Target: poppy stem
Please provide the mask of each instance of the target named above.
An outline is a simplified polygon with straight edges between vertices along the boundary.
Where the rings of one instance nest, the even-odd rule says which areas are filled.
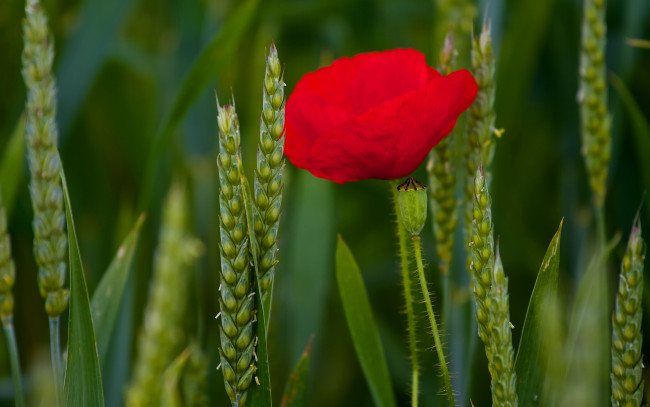
[[[402,275],[406,308],[408,328],[409,345],[412,369],[412,388],[411,407],[417,407],[418,403],[419,379],[419,369],[416,334],[416,325],[413,307],[413,299],[411,287],[407,240],[407,235],[402,221],[397,199],[397,182],[392,182],[391,187],[397,220],[397,226],[399,242]]]
[[[414,235],[412,238],[417,268],[420,284],[426,307],[427,313],[432,331],[436,350],[438,356],[443,378],[446,389],[446,394],[450,407],[455,407],[455,405],[450,377],[437,325],[435,314],[433,310],[423,266],[422,257],[421,239],[419,235]]]

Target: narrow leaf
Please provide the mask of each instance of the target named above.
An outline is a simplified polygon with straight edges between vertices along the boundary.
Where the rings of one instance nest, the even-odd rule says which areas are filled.
[[[183,407],[183,403],[179,388],[179,382],[186,363],[191,353],[190,349],[186,348],[180,355],[179,354],[165,371],[163,377],[164,384],[162,388],[162,393],[160,399],[160,407]]]
[[[562,221],[551,242],[543,259],[528,307],[516,358],[515,367],[517,378],[517,392],[520,404],[526,406],[539,405],[540,394],[543,388],[543,377],[539,367],[540,355],[543,351],[544,325],[544,313],[543,304],[556,300],[557,296]]]
[[[83,265],[81,260],[66,180],[63,170],[61,170],[61,178],[65,201],[70,257],[70,306],[68,334],[67,362],[65,380],[65,394],[67,406],[83,406],[104,407],[104,402],[100,367],[98,359],[97,347]]]
[[[371,308],[368,296],[357,264],[349,248],[339,235],[336,252],[336,275],[342,302],[348,325],[357,355],[376,406],[383,407],[392,407],[396,406],[395,398],[381,342]]]
[[[227,20],[224,26],[199,55],[185,78],[181,87],[175,98],[172,108],[165,118],[148,157],[143,193],[140,204],[143,209],[148,206],[154,189],[160,157],[167,148],[178,125],[204,89],[221,69],[228,63],[232,62],[230,56],[236,50],[241,38],[253,21],[259,0],[247,0],[242,2]]]
[[[281,404],[281,407],[307,407],[307,391],[309,367],[310,352],[314,336],[312,335],[303,353],[291,374],[286,385]]]
[[[116,318],[128,277],[138,240],[140,229],[145,219],[145,215],[143,213],[138,219],[134,227],[122,243],[103,276],[93,295],[91,302],[91,311],[96,334],[99,359],[101,364],[105,363]]]
[[[3,203],[5,208],[7,219],[11,219],[12,212],[16,198],[16,194],[25,174],[23,167],[25,152],[24,134],[25,126],[25,117],[23,114],[18,121],[14,129],[8,142],[4,148],[4,152],[0,166],[0,189]]]
[[[256,240],[253,225],[251,193],[249,183],[244,174],[241,161],[239,163],[244,204],[247,218],[249,245],[254,263],[254,267],[255,303],[257,307],[257,314],[256,333],[258,342],[256,347],[257,361],[257,376],[255,382],[249,390],[249,397],[250,401],[246,404],[250,407],[272,407],[270,375],[268,359],[267,340],[268,327],[267,326],[268,316],[270,312],[270,304],[263,304],[258,270]]]

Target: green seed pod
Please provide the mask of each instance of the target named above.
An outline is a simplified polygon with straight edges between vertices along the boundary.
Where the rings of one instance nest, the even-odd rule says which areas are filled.
[[[615,309],[612,316],[612,338],[611,361],[612,365],[611,380],[611,406],[627,406],[636,407],[640,406],[643,398],[644,383],[642,379],[643,360],[642,355],[642,334],[641,330],[643,285],[643,268],[646,250],[646,246],[641,234],[641,227],[640,220],[637,214],[629,239],[626,251],[621,266],[618,290],[615,303]]]
[[[489,341],[492,353],[492,359],[488,366],[492,379],[491,385],[493,406],[508,406],[515,407],[519,404],[516,389],[516,375],[514,367],[514,351],[512,343],[512,338],[509,308],[508,281],[505,275],[497,246],[494,262],[491,285],[489,296],[490,301],[489,308],[488,326],[490,327],[490,334]]]
[[[472,71],[479,87],[476,98],[469,110],[466,133],[465,160],[466,171],[465,176],[465,211],[464,220],[465,242],[469,244],[469,238],[471,234],[473,199],[474,201],[474,177],[479,165],[483,164],[488,184],[490,179],[490,169],[494,152],[496,136],[501,133],[495,130],[495,116],[494,99],[495,90],[494,79],[495,71],[490,24],[485,24],[479,38],[474,38],[472,42]]]
[[[407,231],[413,236],[419,235],[425,223],[427,215],[427,188],[413,177],[409,177],[406,181],[397,187],[397,201],[400,212],[402,223]]]
[[[186,308],[189,285],[189,271],[203,249],[202,243],[187,233],[187,208],[184,188],[179,184],[174,184],[171,188],[164,205],[159,241],[154,260],[154,268],[143,323],[138,340],[133,376],[126,393],[126,406],[131,407],[159,406],[161,390],[161,378],[165,370],[185,345],[184,327],[186,316]]]
[[[66,272],[65,260],[67,255],[67,236],[65,230],[65,221],[63,197],[60,178],[61,164],[57,148],[58,130],[56,123],[56,86],[52,71],[52,64],[54,52],[52,39],[47,26],[47,19],[38,0],[27,0],[25,8],[26,14],[24,25],[23,76],[27,89],[25,136],[28,160],[31,177],[30,192],[34,214],[34,255],[39,269],[38,273],[39,291],[46,300],[46,311],[50,317],[56,318],[67,308],[68,292],[63,288]]]
[[[454,238],[453,234],[458,223],[458,216],[456,208],[455,189],[456,177],[452,159],[455,141],[455,130],[439,142],[430,152],[427,167],[429,178],[431,211],[433,220],[432,224],[436,241],[437,256],[441,259],[439,266],[442,273],[447,274],[451,263]],[[446,37],[444,46],[440,54],[440,61],[439,72],[443,75],[448,75],[453,71],[456,52],[453,45],[453,33],[451,29]]]
[[[255,370],[254,364],[250,362],[254,340],[253,330],[254,314],[254,301],[251,296],[253,292],[251,260],[247,235],[247,226],[240,175],[240,143],[239,124],[234,104],[222,107],[218,105],[219,141],[220,150],[218,164],[220,187],[220,213],[227,213],[227,216],[221,215],[220,231],[221,238],[220,304],[220,349],[221,367],[224,377],[225,388],[233,406],[244,407],[248,386],[241,386],[241,378]],[[223,222],[227,218],[233,222]]]
[[[487,181],[480,165],[475,174],[473,208],[472,234],[470,240],[471,255],[468,260],[471,278],[477,309],[478,332],[479,336],[484,343],[488,362],[492,359],[492,352],[489,341],[490,336],[489,325],[489,295],[493,277],[494,255],[494,244],[490,197],[487,185]]]
[[[605,52],[606,40],[606,31],[605,18],[606,8],[603,0],[584,0],[584,6],[582,28],[582,45],[580,53],[580,82],[578,94],[582,126],[582,151],[585,158],[594,204],[598,207],[602,207],[605,199],[607,175],[611,148],[611,137],[610,133],[611,119],[607,110],[607,90],[605,84],[606,67],[603,60]]]
[[[285,100],[283,74],[281,65],[275,45],[272,42],[266,64],[266,70],[263,85],[263,109],[260,122],[260,137],[258,145],[257,160],[254,182],[254,188],[255,192],[253,214],[258,250],[259,277],[263,300],[267,302],[273,283],[275,260],[278,249],[277,244],[277,236],[282,198],[282,177],[284,166],[283,152],[284,146],[284,128]],[[267,257],[271,257],[272,261],[261,261]]]

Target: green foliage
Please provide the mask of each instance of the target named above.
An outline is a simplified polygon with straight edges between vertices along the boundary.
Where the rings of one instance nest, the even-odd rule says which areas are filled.
[[[306,407],[308,404],[307,397],[307,393],[309,369],[310,352],[313,341],[313,336],[311,337],[303,353],[296,364],[286,384],[281,403],[281,407]]]
[[[104,407],[104,399],[101,375],[89,298],[76,232],[65,175],[62,170],[60,174],[65,202],[70,258],[70,311],[68,331],[68,343],[67,362],[65,374],[65,405],[72,406],[89,406]]]
[[[0,163],[0,193],[2,196],[3,202],[7,217],[11,218],[19,186],[23,183],[24,174],[22,167],[24,162],[25,146],[24,138],[25,124],[25,118],[23,114],[18,121],[5,147]]]
[[[544,370],[538,368],[540,363],[544,366],[543,340],[546,330],[544,329],[545,317],[548,313],[545,304],[558,301],[558,280],[560,257],[560,243],[563,221],[551,241],[542,262],[535,285],[530,298],[516,356],[515,366],[517,377],[517,392],[519,400],[525,406],[538,404],[544,381]]]
[[[146,216],[141,215],[133,228],[119,248],[104,274],[102,279],[93,294],[91,301],[91,311],[97,339],[97,345],[100,364],[105,363],[118,311],[137,245],[140,230]]]
[[[391,407],[396,405],[390,378],[384,355],[383,349],[366,290],[357,264],[349,248],[339,235],[336,252],[336,273],[339,291],[349,328],[359,361],[363,370],[375,404],[381,407]]]

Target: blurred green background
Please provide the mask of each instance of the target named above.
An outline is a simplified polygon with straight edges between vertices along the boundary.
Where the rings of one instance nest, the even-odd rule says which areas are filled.
[[[203,48],[221,31],[241,2],[193,0],[43,0],[55,42],[55,69],[58,85],[60,148],[68,181],[89,288],[92,292],[117,247],[142,210],[148,217],[121,311],[107,366],[103,366],[107,405],[122,406],[122,390],[129,377],[134,342],[144,306],[159,223],[160,205],[173,175],[186,178],[191,190],[193,231],[208,247],[196,272],[188,335],[198,339],[211,359],[208,382],[213,406],[228,403],[217,367],[218,258],[217,139],[215,89],[222,104],[234,93],[242,129],[244,165],[252,178],[261,109],[265,51],[274,40],[284,67],[288,95],[302,75],[336,58],[367,51],[409,47],[423,51],[433,66],[438,54],[436,3],[430,0],[264,0],[255,5],[255,16],[242,35],[225,42],[212,62],[202,67],[212,79],[195,98],[183,100],[187,113],[157,155],[154,148],[185,77]],[[576,101],[582,4],[581,0],[492,0],[478,4],[474,30],[478,31],[485,14],[491,19],[497,63],[497,126],[507,129],[497,144],[492,189],[495,230],[500,239],[501,255],[510,282],[512,330],[516,347],[529,298],[542,257],[562,217],[564,221],[562,241],[561,288],[570,303],[576,277],[583,273],[593,224],[586,173],[580,151],[578,107]],[[287,163],[284,205],[269,348],[274,398],[279,398],[290,371],[311,335],[315,333],[309,392],[309,406],[368,406],[373,404],[353,349],[334,280],[334,242],[340,232],[357,257],[372,303],[400,404],[407,404],[410,377],[400,276],[387,181],[363,181],[340,185],[317,179]],[[644,191],[650,189],[650,132],[610,85],[613,147],[606,212],[608,236],[621,232],[625,239]],[[15,322],[23,370],[33,374],[48,345],[47,321],[36,285],[36,269],[32,254],[31,206],[27,186],[27,167],[24,163],[15,204],[10,210],[10,230],[17,269]],[[650,118],[650,50],[628,46],[624,38],[650,38],[650,2],[640,0],[608,4],[608,70],[619,77],[646,119]],[[0,6],[0,156],[4,151],[23,110],[26,95],[21,73],[23,1],[3,0]],[[442,405],[430,337],[422,327],[420,345],[424,352],[421,405]],[[480,351],[469,394],[476,405],[489,404],[489,376]],[[12,389],[4,345],[0,354],[0,405],[11,405]],[[437,279],[435,248],[429,224],[423,236],[434,292]],[[452,354],[450,367],[457,389],[468,378],[457,354]],[[615,251],[609,271],[613,282],[624,247],[622,242]],[[650,231],[649,204],[642,211],[645,231]],[[457,255],[454,272],[465,273]],[[152,178],[147,175],[149,161],[155,164]],[[416,174],[420,180],[427,180],[423,167]],[[419,309],[420,328],[427,323]]]

